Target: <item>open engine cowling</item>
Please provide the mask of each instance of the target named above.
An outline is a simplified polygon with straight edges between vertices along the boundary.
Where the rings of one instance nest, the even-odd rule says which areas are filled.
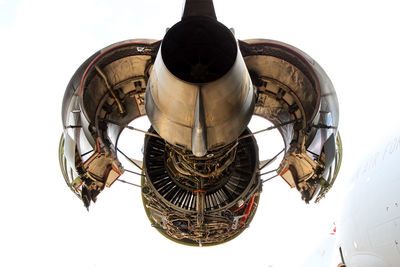
[[[338,103],[332,83],[321,67],[308,55],[296,48],[280,42],[265,39],[237,41],[231,31],[215,19],[215,12],[198,13],[185,8],[183,20],[167,31],[163,40],[129,40],[112,45],[96,53],[81,65],[67,87],[62,106],[63,133],[59,152],[61,169],[68,186],[88,207],[105,187],[109,187],[126,172],[136,173],[130,169],[135,167],[141,178],[142,198],[146,212],[153,226],[166,236],[176,241],[191,245],[213,245],[222,243],[236,237],[248,226],[256,211],[262,187],[261,171],[272,161],[260,162],[258,155],[260,147],[247,125],[252,116],[261,116],[273,124],[273,128],[278,129],[284,142],[283,158],[278,169],[269,171],[277,173],[292,187],[297,189],[305,202],[321,199],[331,187],[336,178],[341,159],[341,142],[337,131],[339,115]],[[131,140],[135,142],[144,142],[142,160],[129,157],[129,147],[122,148],[119,141],[122,133],[128,129],[145,133],[145,140]],[[150,129],[138,130],[131,123],[146,115],[151,123]],[[131,166],[121,163],[122,157]]]

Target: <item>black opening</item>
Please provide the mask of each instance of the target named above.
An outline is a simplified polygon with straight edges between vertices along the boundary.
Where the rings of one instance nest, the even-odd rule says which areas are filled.
[[[235,62],[237,54],[237,43],[231,31],[222,24],[215,20],[205,17],[190,17],[174,25],[167,33],[162,41],[161,50],[162,59],[170,72],[180,79],[193,83],[204,83],[217,80],[229,71]]]

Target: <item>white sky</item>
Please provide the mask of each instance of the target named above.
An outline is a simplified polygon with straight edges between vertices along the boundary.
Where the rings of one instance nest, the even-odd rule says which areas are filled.
[[[238,39],[267,38],[286,42],[308,53],[323,67],[335,85],[341,109],[340,128],[344,145],[344,161],[338,184],[319,206],[303,204],[298,193],[280,180],[274,180],[264,185],[259,208],[250,228],[233,241],[216,247],[198,248],[182,246],[169,241],[152,228],[145,214],[138,189],[117,183],[101,194],[98,201],[88,213],[64,183],[58,163],[58,143],[62,131],[61,106],[64,91],[72,75],[83,61],[98,50],[113,43],[132,38],[145,38],[162,39],[166,28],[180,20],[183,1],[142,1],[126,0],[102,1],[86,0],[52,1],[48,0],[16,1],[0,0],[0,86],[2,95],[0,108],[3,125],[1,135],[0,240],[0,266],[133,266],[139,264],[170,266],[217,266],[298,266],[331,229],[346,180],[361,158],[368,155],[368,149],[385,136],[393,124],[398,124],[399,84],[400,40],[398,30],[400,23],[396,1],[330,1],[312,0],[296,1],[282,0],[278,1],[250,0],[242,1],[214,0],[219,21],[235,29]]]

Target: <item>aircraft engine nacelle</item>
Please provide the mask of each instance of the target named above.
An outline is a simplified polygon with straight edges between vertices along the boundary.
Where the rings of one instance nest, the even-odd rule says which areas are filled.
[[[187,0],[182,20],[168,30],[163,40],[130,40],[114,44],[99,51],[82,64],[70,81],[65,92],[62,108],[63,133],[59,149],[60,166],[67,184],[88,208],[102,190],[117,181],[130,183],[119,178],[125,173],[133,173],[141,176],[141,189],[144,207],[152,225],[164,235],[175,241],[191,245],[215,245],[230,240],[247,228],[257,209],[263,182],[262,175],[274,173],[300,192],[303,200],[308,203],[312,199],[319,201],[331,187],[337,175],[341,160],[341,142],[337,131],[339,115],[338,103],[333,85],[321,67],[308,55],[296,48],[280,42],[265,39],[237,41],[230,30],[217,21],[211,1]],[[265,171],[279,155],[260,163],[259,149],[269,149],[263,144],[257,144],[255,136],[247,126],[253,114],[264,118],[274,125],[263,130],[278,129],[283,139],[282,159],[277,169]],[[131,143],[144,141],[143,158],[133,158],[130,154],[131,146],[123,147],[122,133],[131,130],[145,133],[144,140],[131,139]],[[141,130],[132,126],[137,119],[147,115],[151,124],[150,128]]]

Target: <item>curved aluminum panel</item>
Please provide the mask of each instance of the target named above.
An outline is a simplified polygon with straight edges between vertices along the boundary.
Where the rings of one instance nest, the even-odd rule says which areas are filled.
[[[302,194],[303,199],[307,202],[318,194],[317,201],[326,194],[335,180],[341,160],[341,146],[340,137],[336,138],[339,116],[338,102],[334,88],[329,78],[322,68],[309,56],[301,50],[287,44],[272,40],[255,39],[251,40],[240,41],[240,48],[258,93],[257,101],[254,114],[261,116],[277,125],[287,122],[293,122],[279,128],[286,146],[286,153],[277,172],[293,187],[296,187]],[[320,181],[321,187],[314,181]]]
[[[192,136],[203,136],[208,151],[232,142],[244,131],[253,113],[255,98],[252,83],[245,64],[239,50],[232,68],[218,80],[206,83],[189,83],[175,77],[166,67],[161,56],[160,49],[152,70],[146,92],[145,102],[146,112],[155,130],[169,143],[180,146],[192,151],[200,151],[192,147]],[[195,135],[196,121],[201,122],[204,118],[205,135]],[[196,112],[196,104],[200,96],[202,107],[202,112]],[[202,144],[198,137],[194,143]]]

